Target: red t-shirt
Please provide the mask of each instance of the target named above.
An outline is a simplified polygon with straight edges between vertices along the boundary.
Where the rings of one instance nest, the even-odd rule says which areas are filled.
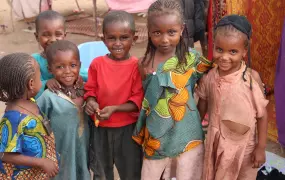
[[[85,100],[86,99],[91,96],[96,98],[98,104],[100,109],[102,109],[107,106],[118,105],[131,101],[136,104],[140,110],[144,94],[143,93],[142,82],[140,74],[138,68],[138,59],[134,57],[131,57],[127,60],[120,61],[116,61],[111,59],[107,56],[101,56],[94,59],[89,67],[87,84],[86,83],[84,88],[86,92],[84,96]],[[138,112],[131,113],[129,112],[116,112],[111,115],[109,120],[101,121],[99,126],[104,127],[120,127],[128,125],[133,123],[137,121],[138,116]]]

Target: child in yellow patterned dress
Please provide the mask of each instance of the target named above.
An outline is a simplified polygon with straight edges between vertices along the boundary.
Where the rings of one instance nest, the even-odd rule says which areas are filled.
[[[30,179],[45,180],[54,177],[58,172],[58,164],[57,155],[55,149],[55,143],[54,138],[47,120],[43,117],[38,107],[32,98],[38,93],[41,87],[40,74],[40,68],[36,61],[29,55],[22,53],[14,53],[3,57],[0,61],[0,101],[6,102],[6,106],[5,113],[0,122],[0,179]]]

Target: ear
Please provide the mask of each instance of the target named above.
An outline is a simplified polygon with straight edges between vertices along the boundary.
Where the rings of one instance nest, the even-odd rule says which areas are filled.
[[[27,87],[29,91],[33,90],[34,88],[34,86],[35,82],[33,78],[31,78],[28,82]]]
[[[105,44],[105,40],[104,35],[100,37],[101,41],[103,41]]]
[[[50,65],[48,65],[48,70],[52,75],[52,71]]]
[[[34,35],[37,41],[39,42],[38,38],[39,36],[37,35],[39,34],[35,32]]]
[[[248,52],[248,49],[245,48],[244,53],[243,51],[242,57],[245,58]]]
[[[135,44],[138,39],[138,36],[136,35],[134,35],[133,40],[133,41],[132,45],[136,45]]]
[[[81,67],[81,62],[79,62],[79,70]]]

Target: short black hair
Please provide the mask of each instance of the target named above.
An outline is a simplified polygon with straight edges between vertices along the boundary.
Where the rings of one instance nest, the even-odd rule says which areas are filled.
[[[52,44],[47,47],[46,53],[48,65],[51,65],[54,59],[55,54],[56,56],[57,51],[63,51],[63,52],[67,51],[71,51],[76,55],[78,60],[80,61],[79,49],[78,48],[75,44],[69,41],[65,40],[59,40],[52,43]]]
[[[26,92],[28,83],[33,76],[35,75],[35,71],[34,64],[36,61],[29,55],[25,53],[14,53],[7,55],[0,59],[0,93],[0,101],[7,102],[22,98]]]
[[[129,13],[125,11],[119,10],[115,10],[107,13],[107,14],[104,18],[102,28],[104,34],[107,25],[111,23],[120,22],[124,23],[124,22],[128,23],[129,26],[132,32],[135,33],[135,21],[133,16]]]
[[[44,11],[42,12],[37,16],[35,21],[36,31],[37,33],[39,30],[39,25],[41,21],[46,20],[61,20],[64,26],[64,30],[65,28],[65,18],[59,13],[55,11],[51,10],[46,10],[48,11]]]

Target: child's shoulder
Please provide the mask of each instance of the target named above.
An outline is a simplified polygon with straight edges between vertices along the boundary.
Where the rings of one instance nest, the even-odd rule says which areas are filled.
[[[6,111],[1,119],[1,122],[4,122],[5,121],[10,123],[7,123],[13,126],[17,126],[20,125],[23,120],[28,121],[34,119],[32,118],[26,118],[26,117],[30,116],[17,110],[9,110],[7,111]]]
[[[40,59],[44,59],[41,55],[40,53],[33,53],[31,56],[37,60]]]
[[[56,93],[53,92],[48,89],[47,89],[41,94],[42,95],[38,97],[37,102],[41,101],[41,100],[50,98],[56,96]]]

